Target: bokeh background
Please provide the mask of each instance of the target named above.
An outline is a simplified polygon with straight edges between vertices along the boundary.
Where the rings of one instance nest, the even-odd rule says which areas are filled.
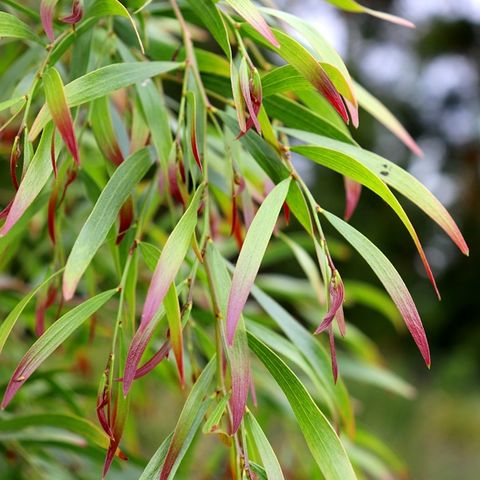
[[[287,10],[310,21],[342,54],[352,75],[387,105],[399,118],[423,149],[425,158],[415,157],[394,137],[366,113],[360,115],[361,126],[355,136],[361,145],[405,167],[428,187],[446,206],[459,224],[471,249],[470,259],[463,257],[445,235],[422,213],[403,202],[425,246],[443,297],[442,303],[438,302],[426,278],[413,246],[400,223],[393,220],[389,211],[373,194],[365,192],[352,222],[381,248],[399,269],[418,304],[430,341],[433,356],[432,371],[427,371],[408,336],[399,339],[389,324],[369,311],[351,309],[349,318],[377,341],[390,366],[417,387],[417,396],[412,400],[390,397],[383,392],[363,387],[353,392],[358,399],[362,422],[392,446],[407,462],[414,480],[480,479],[480,309],[478,305],[478,283],[480,232],[480,2],[476,0],[395,0],[363,1],[365,5],[405,17],[416,24],[416,30],[399,27],[368,16],[344,13],[320,0],[289,0],[277,3]],[[317,178],[318,167],[309,174],[320,202],[339,213],[343,211],[341,179],[322,170]],[[360,259],[351,258],[340,267],[344,278],[361,278],[375,280]]]

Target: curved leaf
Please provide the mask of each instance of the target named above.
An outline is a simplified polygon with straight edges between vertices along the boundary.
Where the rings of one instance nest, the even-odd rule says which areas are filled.
[[[336,150],[354,158],[379,175],[383,181],[402,194],[428,215],[441,227],[464,254],[469,255],[469,249],[457,225],[443,205],[424,185],[408,172],[392,162],[376,154],[355,146],[346,144],[326,137],[292,129],[283,129],[286,133],[307,142],[320,146]]]
[[[335,431],[313,400],[303,384],[288,366],[277,355],[254,336],[249,334],[249,346],[269,371],[285,394],[292,408],[310,450],[313,456],[326,480],[355,480],[356,476],[343,446]]]
[[[109,444],[109,438],[101,429],[88,420],[71,414],[55,413],[40,413],[38,414],[24,415],[1,418],[0,425],[0,432],[16,432],[25,428],[30,428],[36,426],[42,426],[56,428],[66,430],[81,436],[92,444],[107,449]]]
[[[20,316],[28,304],[37,294],[40,291],[46,286],[57,276],[63,271],[63,268],[48,277],[39,285],[35,288],[20,301],[3,321],[0,326],[0,354],[2,351],[4,346],[7,339]]]
[[[188,0],[188,4],[193,11],[199,18],[220,46],[227,57],[231,58],[231,50],[227,30],[224,22],[213,0]]]
[[[354,0],[326,0],[330,3],[344,10],[354,13],[366,13],[390,22],[410,28],[414,28],[414,24],[411,22],[400,17],[375,10],[365,7],[360,4]]]
[[[113,289],[102,293],[86,301],[65,314],[48,328],[46,332],[35,342],[24,356],[13,373],[6,390],[0,407],[3,409],[8,405],[15,394],[26,381],[45,360],[76,330],[89,318],[106,303],[117,293],[118,289]]]
[[[215,372],[215,357],[213,357],[204,369],[194,385],[185,403],[176,425],[170,445],[164,461],[160,475],[160,480],[174,479],[176,471],[192,440],[194,435],[200,424],[209,406],[209,402],[203,400],[207,393]]]
[[[248,297],[275,226],[278,216],[286,198],[290,185],[290,177],[278,184],[269,194],[261,206],[253,220],[248,231],[236,265],[229,296],[226,321],[227,325],[227,342],[232,345],[238,321]]]
[[[11,38],[16,38],[39,41],[38,37],[36,36],[31,27],[26,24],[19,19],[15,16],[5,12],[0,12],[0,38],[4,37]]]
[[[272,45],[277,48],[280,46],[279,42],[266,22],[261,15],[259,11],[251,1],[252,0],[226,0],[229,5],[241,16],[263,37]]]
[[[141,82],[148,78],[163,74],[179,68],[183,64],[174,62],[126,62],[109,65],[90,72],[83,76],[76,79],[65,86],[65,95],[69,107],[75,107],[107,95],[112,92],[136,83]],[[29,133],[29,138],[32,142],[47,124],[50,117],[48,110],[45,105],[40,111],[35,120]]]
[[[394,267],[388,259],[372,242],[350,225],[334,215],[322,209],[322,213],[327,219],[359,253],[371,267],[382,283],[396,305],[404,320],[428,367],[430,367],[431,363],[430,353],[427,338],[421,320],[414,302],[404,282]]]
[[[246,417],[248,427],[252,434],[252,439],[257,447],[264,466],[266,475],[268,480],[284,480],[283,472],[274,451],[260,425],[251,412],[249,412]]]
[[[382,198],[395,212],[404,224],[413,240],[428,276],[439,298],[440,296],[434,277],[422,246],[415,230],[403,208],[396,198],[378,175],[353,157],[344,154],[337,151],[317,146],[299,146],[291,148],[293,151],[313,160],[318,163],[346,176],[370,189]]]
[[[196,227],[198,210],[205,186],[203,183],[198,188],[193,197],[188,208],[171,233],[162,251],[154,272],[143,308],[141,323],[133,338],[128,351],[123,380],[123,392],[126,397],[128,393],[136,374],[137,367],[149,339],[153,333],[153,321],[161,306],[163,301],[181,266],[188,251]]]
[[[54,129],[53,124],[49,124],[45,129],[25,175],[21,182],[12,204],[5,222],[0,231],[0,237],[4,236],[9,232],[19,219],[38,196],[47,182],[52,172],[51,149],[52,136]],[[58,155],[58,149],[56,151]]]
[[[43,77],[43,83],[47,105],[51,116],[67,147],[73,157],[76,164],[79,165],[79,155],[78,146],[74,130],[73,120],[66,100],[63,83],[59,73],[54,67],[47,69]]]
[[[105,239],[121,208],[131,193],[136,184],[141,180],[152,164],[152,160],[147,149],[143,149],[128,158],[117,168],[106,186],[101,193],[95,206],[77,238],[67,261],[63,278],[63,295],[67,301],[72,298],[81,277]]]

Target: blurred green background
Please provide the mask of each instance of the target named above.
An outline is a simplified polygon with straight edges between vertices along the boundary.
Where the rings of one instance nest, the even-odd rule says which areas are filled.
[[[405,17],[417,24],[415,30],[399,27],[368,16],[343,13],[319,0],[283,1],[284,9],[311,21],[342,54],[353,76],[386,104],[401,120],[424,151],[424,158],[413,157],[394,137],[367,114],[362,111],[357,138],[362,146],[384,156],[406,168],[424,183],[447,207],[459,225],[470,247],[470,258],[466,259],[432,222],[418,210],[403,202],[425,246],[443,297],[439,304],[422,271],[420,261],[400,222],[393,219],[387,206],[366,190],[351,222],[383,249],[401,273],[419,307],[430,341],[433,359],[431,371],[426,370],[413,343],[405,334],[400,340],[388,323],[366,310],[349,309],[349,319],[376,340],[390,367],[418,388],[413,402],[363,387],[353,391],[358,400],[361,420],[397,451],[411,468],[411,479],[480,479],[480,309],[478,305],[478,281],[480,233],[480,4],[477,0],[395,0],[363,1],[365,5]],[[343,210],[342,181],[338,176],[316,168],[315,190],[320,203],[340,214]],[[375,280],[360,258],[353,257],[339,266],[344,278]]]

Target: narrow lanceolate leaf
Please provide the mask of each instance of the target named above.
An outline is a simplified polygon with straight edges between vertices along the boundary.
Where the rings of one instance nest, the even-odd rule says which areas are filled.
[[[366,13],[371,15],[396,24],[410,28],[414,28],[414,24],[407,20],[397,16],[389,14],[379,11],[368,8],[363,6],[354,0],[326,0],[330,3],[344,10],[355,13]]]
[[[124,158],[116,137],[113,127],[109,106],[109,98],[107,96],[96,99],[92,102],[90,110],[90,121],[92,125],[92,129],[98,146],[103,155],[115,165],[119,165],[123,162]]]
[[[207,393],[215,372],[215,356],[203,370],[201,374],[195,383],[186,401],[179,418],[171,441],[163,465],[160,475],[160,480],[166,480],[174,478],[177,469],[187,449],[193,438],[194,433],[198,428],[209,404],[203,400]],[[196,429],[193,429],[194,425]]]
[[[323,213],[328,220],[360,254],[370,266],[382,283],[399,310],[428,367],[430,367],[431,361],[428,343],[424,329],[421,320],[414,302],[405,284],[394,267],[388,259],[372,242],[350,225],[334,215],[324,210]]]
[[[120,16],[128,19],[130,22],[137,38],[141,50],[144,54],[144,49],[142,41],[136,25],[134,20],[125,6],[118,0],[96,0],[87,11],[85,16],[88,18],[91,17]]]
[[[396,117],[375,97],[371,94],[363,87],[357,83],[354,84],[360,106],[368,112],[403,142],[415,155],[423,156],[423,152],[408,132]]]
[[[147,344],[153,333],[154,319],[161,307],[162,303],[182,264],[190,246],[197,222],[197,213],[205,186],[203,183],[197,190],[188,208],[170,235],[162,251],[152,278],[143,309],[141,323],[133,338],[128,351],[123,380],[123,394],[127,396],[135,377],[137,368]]]
[[[448,212],[434,195],[412,175],[394,163],[378,155],[358,147],[341,142],[322,136],[298,130],[286,129],[287,133],[306,142],[338,151],[355,158],[371,170],[377,173],[383,181],[406,197],[421,209],[439,225],[465,255],[469,255],[469,249],[457,225]]]
[[[197,109],[195,93],[192,91],[187,91],[187,121],[190,138],[190,144],[192,153],[196,163],[201,172],[203,169],[202,162],[199,149],[197,131]]]
[[[349,120],[346,108],[342,98],[323,67],[311,53],[297,41],[279,30],[274,29],[275,34],[279,41],[280,45],[276,49],[267,43],[266,45],[283,58],[308,80],[330,103],[335,109],[347,124]],[[257,40],[262,40],[250,28],[245,26],[244,29],[248,34]]]
[[[379,175],[368,168],[354,158],[339,152],[316,146],[301,146],[297,147],[293,147],[292,150],[305,156],[320,164],[349,177],[353,180],[360,183],[373,191],[388,203],[402,221],[413,240],[421,259],[429,279],[433,286],[438,297],[440,296],[435,280],[421,243],[415,230],[403,208]]]
[[[227,348],[226,353],[230,364],[232,392],[230,402],[232,413],[232,433],[236,433],[241,424],[245,411],[251,379],[250,362],[248,344],[243,317],[240,316],[237,329],[237,334],[235,335],[232,348]],[[208,243],[206,253],[206,262],[208,266],[212,283],[212,287],[218,301],[222,316],[222,318],[226,318],[227,313],[229,293],[232,282],[226,266],[225,260],[214,246],[212,242]]]
[[[322,396],[322,400],[329,406],[334,418],[337,411],[344,420],[346,428],[352,435],[355,430],[355,421],[352,406],[346,388],[341,379],[336,385],[332,382],[330,374],[331,364],[328,354],[322,346],[311,334],[308,330],[304,327],[283,307],[257,287],[255,285],[252,290],[252,294],[256,301],[279,327],[292,343],[298,347],[314,371],[318,389]]]
[[[282,470],[274,451],[260,425],[251,412],[246,415],[247,428],[251,431],[252,439],[255,443],[259,452],[266,474],[268,480],[283,480],[284,478]]]
[[[117,288],[109,291],[102,293],[86,301],[73,309],[64,315],[58,320],[35,342],[22,359],[13,374],[5,392],[1,405],[2,410],[6,407],[19,389],[38,367],[76,330],[89,318],[117,293]]]
[[[199,18],[220,46],[229,59],[231,56],[231,50],[226,27],[221,15],[216,6],[214,0],[188,0],[188,4],[193,11]]]
[[[261,11],[278,18],[288,24],[304,37],[308,42],[320,59],[323,67],[327,73],[337,89],[353,107],[353,111],[356,111],[358,105],[352,80],[345,64],[334,48],[324,39],[319,30],[311,24],[304,20],[291,14],[274,9],[262,8]]]
[[[51,156],[51,152],[50,148],[52,139],[52,135],[54,127],[51,123],[45,129],[33,158],[32,159],[25,175],[21,182],[10,209],[5,222],[0,231],[0,238],[8,233],[29,207],[41,192],[52,172]]]
[[[93,71],[83,76],[76,79],[65,86],[65,94],[69,108],[84,104],[96,99],[107,95],[117,90],[147,79],[179,68],[182,64],[174,62],[127,62],[109,65]],[[48,108],[43,107],[40,111],[33,124],[29,133],[29,138],[32,142],[43,129],[50,118]]]
[[[290,185],[290,177],[278,184],[267,197],[258,211],[248,231],[238,259],[232,281],[232,285],[229,296],[226,321],[227,321],[227,335],[228,343],[232,345],[237,325],[244,306],[247,300],[272,234],[279,214],[285,201]]]
[[[124,375],[122,379],[123,387],[122,385],[124,397],[128,394],[134,379],[142,377],[146,369],[147,374],[150,368],[154,368],[156,362],[163,360],[163,349],[142,367],[137,370],[137,367],[146,349],[161,318],[163,318],[165,312],[162,305],[154,317],[148,324],[140,325],[135,334],[129,347],[125,364],[125,368]],[[168,351],[164,353],[167,355]]]
[[[279,42],[270,28],[258,10],[250,0],[227,0],[227,3],[241,16],[263,37],[272,45],[277,48],[279,47]]]
[[[152,80],[148,79],[140,83],[136,87],[145,118],[146,122],[150,129],[153,144],[162,165],[167,165],[173,142],[169,121],[168,112],[164,100],[163,93]]]
[[[246,121],[246,108],[242,92],[240,81],[240,76],[239,71],[241,60],[239,57],[235,59],[232,58],[230,65],[230,74],[232,90],[232,94],[236,112],[238,123],[241,132],[247,132]]]
[[[139,480],[158,480],[167,453],[173,435],[172,431],[166,438],[158,448],[153,456],[148,463],[145,469],[139,478]]]
[[[25,415],[2,418],[0,424],[0,432],[15,432],[34,427],[46,427],[66,430],[82,437],[89,442],[89,444],[98,446],[104,448],[108,448],[108,436],[89,420],[71,414],[55,413],[39,413],[35,414]]]
[[[261,82],[260,85],[260,97],[256,96],[253,88],[254,84],[253,76],[256,72],[251,72],[246,59],[242,58],[240,65],[239,76],[240,88],[250,117],[248,123],[255,125],[256,130],[260,135],[261,131],[261,127],[258,119],[258,115],[261,104]],[[247,125],[247,131],[248,129],[248,124]],[[258,77],[258,72],[256,76]]]
[[[63,296],[68,300],[72,298],[80,279],[96,253],[104,241],[120,210],[135,186],[143,177],[153,162],[147,149],[143,149],[128,158],[117,168],[98,199],[96,204],[78,236],[67,261],[63,278]]]
[[[59,73],[54,67],[47,69],[43,77],[43,82],[47,105],[53,120],[76,164],[79,165],[79,155],[78,146],[74,130],[73,120],[66,100],[63,83]]]
[[[184,384],[183,353],[183,346],[182,323],[180,308],[177,291],[174,283],[172,283],[165,296],[164,302],[164,306],[169,327],[171,347],[174,353],[180,378],[182,385]]]
[[[346,204],[344,216],[345,220],[349,221],[356,209],[358,205],[361,196],[362,188],[361,184],[345,176],[344,178],[344,182],[346,197]]]
[[[5,12],[0,12],[0,38],[4,37],[11,38],[17,38],[38,41],[38,38],[29,26],[23,22],[15,16]]]
[[[22,299],[14,308],[6,318],[2,322],[0,325],[0,354],[2,351],[4,346],[7,339],[20,316],[30,301],[45,287],[57,276],[63,271],[63,269],[58,271],[51,275]]]
[[[249,333],[249,346],[269,371],[286,396],[293,410],[308,446],[323,475],[326,480],[355,480],[356,476],[346,452],[334,429],[320,410],[300,380],[281,358],[255,337]]]
[[[25,103],[27,99],[26,100],[26,96],[19,96],[21,97],[16,97],[0,102],[0,112],[1,112],[7,109],[15,107],[21,103]],[[1,13],[3,12],[0,12],[0,23],[1,21]]]
[[[163,249],[149,287],[142,315],[142,324],[148,324],[155,314],[162,303],[164,298],[184,260],[190,245],[197,221],[197,213],[205,186],[203,183],[196,191],[188,208],[170,235]]]
[[[55,9],[56,3],[57,5],[58,0],[41,0],[40,7],[40,15],[43,28],[49,39],[52,43],[55,39],[53,28],[53,17]]]

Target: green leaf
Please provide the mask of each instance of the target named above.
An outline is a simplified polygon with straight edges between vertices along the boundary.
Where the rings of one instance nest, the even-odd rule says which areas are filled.
[[[71,82],[65,86],[65,94],[69,107],[75,107],[107,95],[117,90],[145,80],[149,78],[175,70],[182,66],[182,63],[170,62],[129,62],[108,65],[91,72]],[[33,124],[29,133],[29,138],[32,142],[43,129],[50,118],[48,109],[44,106],[40,111]]]
[[[276,354],[257,339],[249,333],[249,346],[267,368],[286,396],[292,408],[310,450],[313,456],[326,480],[355,480],[356,476],[343,446],[335,431],[313,400],[303,384],[288,366]]]
[[[0,40],[2,37],[13,38],[17,38],[29,40],[40,41],[37,35],[35,34],[33,29],[15,16],[5,12],[0,12]]]
[[[138,364],[150,338],[153,330],[152,321],[160,308],[167,292],[174,280],[182,264],[190,246],[197,222],[197,213],[206,184],[201,184],[192,199],[188,208],[171,233],[162,251],[154,272],[143,308],[141,323],[133,338],[128,351],[123,381],[123,392],[126,397],[133,382]]]
[[[251,431],[252,439],[255,443],[259,452],[266,474],[268,480],[283,480],[284,478],[282,470],[274,451],[260,425],[251,412],[246,415],[247,428]]]
[[[21,300],[14,308],[10,313],[3,321],[0,326],[0,354],[2,351],[4,346],[7,339],[15,325],[20,316],[28,304],[37,294],[40,291],[52,281],[56,277],[63,271],[63,268],[48,277]]]
[[[45,93],[46,101],[50,114],[68,149],[72,155],[76,164],[79,165],[79,151],[72,118],[66,99],[63,82],[58,71],[54,67],[50,67],[45,73],[43,77],[43,84]]]
[[[120,1],[116,0],[96,0],[86,12],[85,17],[100,17],[111,16],[120,16],[128,19],[132,26],[136,35],[141,50],[144,54],[144,49],[143,44],[134,20],[127,9]]]
[[[160,257],[161,251],[158,247],[147,242],[142,241],[139,245],[143,257],[148,269],[153,272],[155,269],[157,264]]]
[[[164,103],[164,96],[162,91],[158,89],[152,80],[148,79],[136,85],[136,87],[146,122],[150,130],[153,144],[162,165],[167,165],[170,153],[172,149],[173,141],[168,116],[168,112]]]
[[[410,28],[414,28],[414,24],[409,21],[399,17],[389,14],[368,8],[363,6],[354,0],[326,0],[330,3],[344,10],[355,13],[366,13],[384,20]]]
[[[258,135],[250,131],[240,139],[241,143],[274,183],[279,183],[290,176],[290,173],[282,161],[277,151]],[[287,203],[292,212],[308,233],[312,235],[311,221],[309,211],[302,193],[296,182],[293,182],[290,187],[287,198]],[[229,130],[234,133],[238,132],[236,123],[231,116],[221,113],[221,117],[226,124]]]
[[[262,261],[281,209],[286,199],[287,194],[290,187],[291,179],[287,178],[278,184],[266,198],[257,213],[248,231],[236,265],[229,297],[226,321],[227,325],[227,342],[232,346],[237,325]]]
[[[322,213],[335,228],[359,253],[371,267],[382,283],[396,305],[404,320],[428,367],[430,367],[431,361],[428,343],[421,320],[414,302],[404,282],[394,267],[388,259],[372,242],[350,225],[334,215],[322,209]]]
[[[274,95],[264,99],[264,104],[266,109],[270,116],[277,119],[290,128],[298,128],[306,131],[328,136],[347,143],[354,143],[349,133],[341,129],[327,118],[312,111],[309,108],[281,95]]]
[[[109,97],[105,96],[97,99],[92,102],[90,109],[90,120],[95,139],[99,148],[103,155],[115,165],[119,165],[123,162],[124,158],[115,134],[110,113],[109,101]]]
[[[2,102],[0,102],[0,112],[18,105],[20,103],[25,103],[27,99],[23,96],[19,97],[17,97],[6,100]]]
[[[187,399],[181,412],[160,473],[160,480],[175,479],[175,473],[187,450],[208,408],[210,402],[202,401],[207,394],[215,372],[216,362],[214,356],[204,369],[194,385]]]
[[[24,356],[18,365],[13,374],[8,385],[1,404],[2,409],[6,408],[17,391],[44,361],[76,330],[89,318],[106,303],[117,293],[118,289],[113,289],[102,293],[90,299],[79,305],[65,314],[48,328],[48,329],[32,346]]]
[[[252,0],[226,0],[229,5],[241,16],[249,23],[251,27],[259,33],[268,43],[277,48],[280,46],[278,41],[271,29],[261,15],[259,11],[251,1]]]
[[[78,236],[67,261],[63,278],[63,295],[67,300],[72,298],[80,279],[98,250],[104,241],[121,208],[137,183],[141,180],[152,164],[152,160],[147,149],[143,149],[128,158],[117,168],[101,194],[95,206]]]
[[[236,334],[231,347],[226,346],[225,350],[230,366],[232,392],[230,401],[232,414],[232,433],[236,433],[241,424],[244,415],[247,402],[249,389],[251,381],[250,358],[244,321],[241,315],[238,322]],[[228,272],[226,262],[212,242],[208,242],[205,257],[205,265],[209,272],[209,278],[211,282],[211,287],[217,300],[222,319],[227,318],[229,293],[232,287],[232,281]],[[221,324],[222,339],[226,344],[224,320]]]
[[[222,418],[222,417],[226,410],[228,401],[229,399],[228,395],[221,397],[220,401],[219,401],[210,415],[202,428],[202,432],[205,434],[211,433],[215,433],[216,429]]]
[[[17,416],[1,417],[0,426],[0,432],[17,432],[24,429],[40,426],[66,430],[83,437],[92,445],[96,445],[104,449],[108,448],[109,442],[108,436],[99,428],[90,421],[86,419],[70,414],[56,413],[41,413],[37,414],[25,415]]]
[[[171,233],[161,253],[160,257],[150,284],[142,315],[142,324],[147,324],[152,319],[162,302],[181,265],[182,264],[190,246],[197,222],[197,213],[203,194],[205,188],[205,184],[201,184],[198,188],[193,197],[188,208]]]
[[[326,137],[291,129],[284,129],[285,132],[303,141],[334,150],[353,157],[379,176],[386,183],[406,197],[421,209],[441,227],[464,254],[468,255],[469,249],[458,227],[448,212],[434,195],[413,176],[402,168],[390,161],[376,154],[355,146],[346,144]]]
[[[320,164],[352,179],[367,187],[379,196],[393,209],[407,229],[418,251],[428,276],[439,298],[440,297],[434,277],[424,251],[417,234],[413,226],[403,208],[379,175],[354,158],[332,149],[316,146],[299,146],[297,147],[292,147],[292,151],[300,154]]]
[[[162,443],[153,456],[150,460],[146,467],[139,478],[139,480],[158,480],[159,476],[173,436],[173,432],[167,436],[167,437]]]
[[[202,22],[220,46],[227,57],[231,58],[231,50],[226,27],[224,22],[213,0],[188,0],[188,4],[195,14]]]
[[[317,377],[317,384],[323,399],[335,417],[339,413],[343,419],[347,430],[353,435],[355,427],[354,417],[347,391],[341,377],[335,386],[331,373],[330,356],[310,332],[303,326],[282,306],[258,287],[255,285],[252,289],[252,295],[259,305],[280,328],[289,339],[293,345],[297,346],[311,366]]]
[[[288,35],[276,29],[273,30],[281,45],[277,49],[257,35],[249,26],[243,25],[242,29],[247,34],[255,39],[260,41],[279,55],[288,63],[292,66],[317,90],[326,98],[339,114],[346,123],[348,123],[348,115],[342,99],[323,67],[311,53],[298,42]]]
[[[0,237],[5,236],[12,228],[38,196],[47,182],[52,172],[51,147],[53,130],[54,130],[53,124],[49,124],[45,129],[33,158],[30,163],[26,173],[15,196],[12,206],[8,214],[7,218],[0,231]],[[58,149],[56,151],[58,155]]]
[[[175,357],[180,379],[183,386],[184,383],[183,352],[182,320],[181,317],[180,307],[178,299],[178,295],[176,290],[175,283],[172,283],[164,298],[164,306],[169,326],[170,336],[170,340]]]
[[[355,107],[357,103],[351,77],[342,59],[335,49],[331,46],[314,26],[300,18],[282,11],[268,8],[263,8],[260,10],[270,15],[276,17],[290,25],[307,40],[316,53],[320,58],[323,67],[339,92],[351,102]]]

